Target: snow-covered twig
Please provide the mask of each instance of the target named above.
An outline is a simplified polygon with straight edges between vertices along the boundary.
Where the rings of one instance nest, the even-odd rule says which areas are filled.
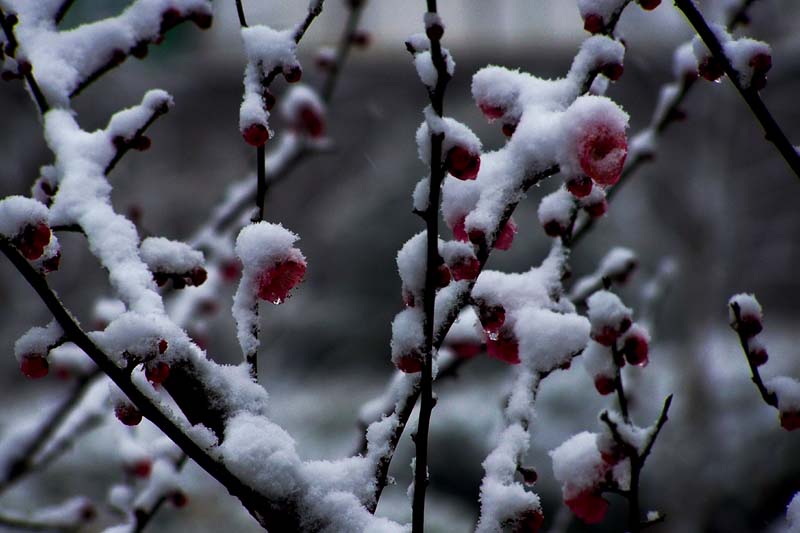
[[[759,371],[759,366],[767,361],[767,351],[756,336],[762,330],[760,311],[760,306],[754,298],[747,295],[740,295],[732,298],[729,303],[730,312],[732,316],[731,327],[736,331],[751,371],[752,380],[765,403],[777,409],[779,404],[777,394],[766,387]],[[743,307],[746,308],[743,313]]]
[[[798,178],[800,178],[800,155],[781,128],[759,95],[759,87],[755,84],[749,84],[745,85],[742,81],[742,73],[733,66],[732,59],[725,51],[717,35],[709,25],[692,0],[675,0],[676,7],[681,10],[707,47],[714,58],[723,68],[729,79],[745,101],[763,128],[766,140],[773,144]]]

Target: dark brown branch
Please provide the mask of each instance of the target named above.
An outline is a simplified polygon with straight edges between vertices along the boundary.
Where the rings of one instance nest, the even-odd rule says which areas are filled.
[[[750,356],[749,338],[741,331],[732,326],[737,333],[743,351],[751,371],[752,379],[762,398],[765,403],[777,409],[778,407],[778,396],[774,391],[770,391],[764,383],[757,365],[754,360]],[[741,309],[737,302],[731,302],[730,306],[735,318],[735,323],[741,322]]]
[[[431,146],[430,157],[430,178],[428,204],[425,215],[427,240],[426,245],[426,270],[423,297],[424,321],[424,357],[420,382],[420,406],[417,430],[414,439],[416,450],[412,512],[412,533],[420,533],[424,532],[426,491],[428,483],[428,437],[432,410],[435,404],[432,391],[433,373],[434,329],[435,306],[438,272],[438,267],[441,261],[438,248],[438,239],[439,206],[442,182],[446,176],[442,162],[444,133],[432,131],[430,139]],[[436,86],[429,92],[432,109],[440,118],[443,114],[444,96],[450,78],[440,41],[441,36],[429,31],[432,61],[437,73]],[[428,13],[437,13],[436,0],[427,0]]]
[[[235,2],[237,10],[238,19],[241,27],[244,28],[248,27],[243,7],[241,0],[236,0]]]
[[[615,369],[614,384],[621,413],[625,422],[629,424],[630,420],[628,406],[628,401],[624,389],[621,369],[624,362],[624,357],[617,348],[615,343],[612,347],[612,353]]]
[[[764,103],[755,87],[751,86],[744,87],[739,78],[739,73],[732,65],[724,51],[722,45],[692,0],[674,0],[676,7],[681,10],[714,57],[723,67],[729,79],[751,110],[763,128],[766,140],[773,144],[798,178],[800,178],[800,156]]]
[[[75,0],[63,0],[59,8],[54,17],[54,21],[56,25],[60,24],[63,20],[67,13],[74,3]]]

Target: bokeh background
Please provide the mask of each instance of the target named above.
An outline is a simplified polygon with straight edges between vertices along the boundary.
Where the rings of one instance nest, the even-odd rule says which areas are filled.
[[[641,268],[620,295],[638,309],[644,286],[665,263],[675,266],[666,291],[653,307],[654,342],[649,367],[629,373],[636,421],[643,426],[654,420],[665,394],[675,393],[672,415],[643,474],[643,508],[663,510],[669,519],[653,531],[752,532],[778,527],[791,495],[800,489],[800,435],[781,431],[775,411],[761,403],[734,334],[727,326],[727,299],[737,291],[755,292],[765,309],[765,334],[770,360],[763,373],[799,376],[800,184],[761,133],[759,127],[729,83],[698,83],[685,105],[686,121],[673,125],[659,142],[657,160],[641,169],[614,200],[609,213],[573,253],[573,279],[592,271],[611,246],[628,246],[639,255]],[[393,371],[389,358],[390,321],[402,305],[394,254],[423,225],[411,212],[411,190],[426,170],[416,157],[414,137],[427,98],[402,43],[420,29],[424,2],[369,1],[361,26],[372,33],[372,46],[352,53],[327,114],[333,150],[308,159],[268,194],[266,216],[298,233],[309,264],[307,280],[286,305],[264,308],[260,379],[270,393],[274,418],[293,434],[304,458],[334,458],[349,455],[359,439],[355,421],[361,404],[381,391]],[[114,111],[137,103],[148,88],[163,88],[173,95],[177,106],[149,131],[154,146],[146,153],[129,153],[111,177],[117,210],[140,209],[145,232],[180,239],[194,234],[228,187],[253,172],[253,154],[237,133],[243,59],[233,2],[216,2],[213,28],[203,33],[187,24],[170,33],[145,61],[129,60],[73,102],[84,130],[102,127]],[[487,125],[469,95],[470,76],[485,64],[499,64],[551,78],[564,75],[585,33],[575,3],[567,0],[444,0],[439,7],[447,26],[445,41],[458,65],[446,98],[446,112],[472,127],[490,150],[505,142],[497,125]],[[482,462],[502,424],[501,411],[509,368],[483,357],[438,388],[440,401],[433,418],[429,531],[460,532],[474,527]],[[538,403],[539,419],[528,463],[538,470],[547,523],[555,531],[622,531],[625,503],[614,500],[607,523],[588,529],[564,513],[547,452],[576,432],[598,430],[597,412],[613,404],[593,392],[592,381],[580,363],[545,380]],[[630,113],[633,133],[649,123],[661,85],[671,80],[672,50],[690,37],[689,27],[667,0],[651,14],[631,6],[618,25],[628,47],[624,76],[607,93]],[[17,372],[12,343],[30,327],[50,320],[44,306],[7,261],[0,261],[0,388],[0,442],[8,443],[16,428],[54,404],[67,388],[55,378],[29,383]],[[51,467],[2,495],[0,509],[28,509],[75,494],[88,494],[102,504],[109,484],[121,480],[112,443],[119,426],[112,418]],[[756,0],[745,33],[772,43],[774,63],[763,97],[791,139],[800,140],[800,4],[794,0]],[[51,161],[33,104],[18,81],[0,86],[0,195],[27,194],[40,166]],[[190,465],[183,474],[191,505],[183,510],[164,509],[150,531],[258,531],[254,522],[205,473]],[[90,323],[95,300],[110,294],[105,276],[79,236],[64,235],[62,268],[48,279],[82,322]],[[556,178],[532,191],[514,215],[521,229],[511,251],[493,254],[490,268],[520,272],[541,261],[550,245],[535,216],[539,199],[559,184]],[[323,75],[312,66],[317,48],[335,43],[347,17],[344,1],[330,0],[300,46],[305,83],[317,87]],[[220,298],[221,313],[208,324],[209,353],[218,361],[235,363],[241,358],[229,309],[233,285]],[[411,477],[411,448],[405,438],[392,466],[397,485],[388,488],[378,512],[403,520],[411,519],[405,492]],[[249,21],[283,28],[302,18],[306,3],[245,0]],[[66,21],[67,26],[120,12],[126,0],[78,0]],[[728,2],[706,0],[700,6],[715,17]],[[112,523],[103,511],[90,531]]]

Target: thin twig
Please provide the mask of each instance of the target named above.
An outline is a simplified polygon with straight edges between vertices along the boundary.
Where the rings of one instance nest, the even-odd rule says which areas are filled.
[[[60,24],[63,20],[67,13],[74,3],[75,0],[63,0],[63,1],[56,13],[54,17],[54,21],[56,25]]]
[[[433,373],[434,331],[435,304],[438,273],[440,258],[438,247],[438,229],[441,186],[445,176],[444,168],[442,164],[444,133],[431,131],[430,140],[430,180],[428,204],[425,214],[427,235],[426,250],[426,270],[423,296],[424,322],[424,358],[420,380],[420,406],[417,430],[414,438],[416,449],[412,511],[412,533],[420,533],[424,532],[425,499],[428,480],[428,437],[432,410],[435,404],[432,391]],[[444,96],[450,77],[439,37],[428,32],[430,36],[431,56],[437,75],[436,86],[429,92],[432,109],[440,118],[443,114]],[[427,0],[428,13],[437,14],[436,0]]]
[[[778,396],[774,391],[770,391],[764,383],[759,370],[755,362],[749,355],[750,351],[749,340],[742,332],[737,329],[737,334],[739,338],[741,346],[751,371],[752,379],[765,403],[777,409],[778,407]],[[730,306],[734,314],[735,323],[741,322],[741,310],[738,302],[731,302]]]
[[[740,80],[738,71],[733,67],[720,42],[692,0],[674,0],[676,7],[682,11],[714,57],[723,67],[729,79],[745,101],[763,128],[766,140],[773,144],[798,178],[800,178],[800,156],[764,103],[759,94],[757,89],[753,86],[744,87]]]

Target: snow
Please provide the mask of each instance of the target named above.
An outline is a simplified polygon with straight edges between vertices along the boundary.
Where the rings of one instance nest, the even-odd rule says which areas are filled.
[[[59,374],[65,374],[69,376],[86,376],[98,369],[93,360],[80,349],[72,343],[66,343],[55,348],[51,349],[48,358],[51,367]]]
[[[800,381],[794,378],[786,376],[777,376],[764,381],[768,390],[775,392],[778,398],[778,408],[782,413],[791,412],[800,412]]]
[[[442,145],[442,161],[444,161],[449,151],[456,146],[463,148],[471,154],[480,155],[482,146],[479,138],[473,133],[471,129],[462,123],[450,117],[440,117],[434,113],[431,107],[427,106],[424,112],[425,120],[416,131],[416,139],[419,159],[426,165],[430,165],[430,143],[432,134],[444,134]]]
[[[614,364],[611,349],[594,341],[590,341],[583,353],[581,359],[585,370],[593,380],[599,377],[613,378],[616,372],[616,368]]]
[[[549,452],[552,460],[555,479],[562,485],[562,490],[565,501],[570,499],[587,490],[593,489],[605,479],[606,468],[597,445],[598,434],[585,431],[573,436],[556,448]]]
[[[324,117],[326,112],[324,104],[316,92],[308,86],[300,84],[294,84],[283,96],[280,103],[280,111],[282,116],[288,124],[292,125],[299,130],[303,129],[297,125],[302,124],[301,113],[304,109],[310,109],[317,117]]]
[[[738,74],[740,83],[745,87],[749,87],[753,79],[754,69],[750,63],[752,59],[758,55],[771,56],[771,48],[767,43],[748,38],[740,38],[726,43],[724,49],[725,53],[734,69]]]
[[[599,71],[605,66],[618,65],[622,66],[624,62],[625,47],[620,41],[604,35],[594,35],[584,40],[579,51],[574,58],[568,76],[570,80],[577,84],[581,84],[589,73]]]
[[[516,322],[514,328],[514,333],[519,342],[520,357],[523,363],[534,372],[549,372],[570,361],[572,357],[581,352],[589,341],[590,324],[586,318],[575,314],[563,314],[544,309],[532,307],[526,307],[516,313]]]
[[[728,302],[729,310],[729,319],[732,324],[737,321],[733,308],[734,304],[738,305],[739,309],[740,317],[755,319],[760,322],[763,318],[763,312],[761,306],[753,294],[744,293],[740,293],[731,297]]]
[[[538,218],[541,225],[543,226],[551,222],[557,222],[560,227],[565,229],[569,227],[575,211],[575,201],[573,196],[564,188],[560,188],[555,191],[543,197],[539,204],[538,211]]]
[[[392,329],[391,348],[392,360],[395,364],[399,362],[401,357],[410,355],[416,352],[420,355],[424,353],[424,334],[423,330],[424,314],[421,307],[412,307],[404,310],[397,314],[392,323]]]
[[[49,216],[47,207],[41,203],[35,200],[21,196],[9,196],[0,201],[0,234],[8,239],[12,239],[20,234],[26,226],[35,226],[40,223],[47,223]]]
[[[62,329],[56,321],[52,320],[46,327],[33,327],[16,341],[14,347],[14,354],[18,361],[21,361],[24,356],[34,354],[46,357],[50,349],[64,340],[64,333]]]
[[[189,273],[196,268],[202,267],[204,263],[204,254],[185,243],[160,237],[148,237],[141,242],[140,249],[140,255],[142,259],[153,272],[181,274]]]
[[[397,255],[396,259],[398,270],[403,287],[403,290],[409,292],[417,302],[421,301],[422,294],[424,289],[427,264],[427,231],[422,231],[413,236],[402,246]]]
[[[242,412],[232,417],[226,424],[225,439],[218,448],[227,467],[239,478],[265,496],[279,500],[284,498],[299,488],[301,483],[298,470],[301,463],[296,451],[294,440],[281,428],[264,417]]]
[[[697,75],[697,60],[694,55],[693,43],[691,41],[682,44],[676,48],[673,57],[673,74],[676,80],[681,80],[689,78],[695,78]]]
[[[624,305],[617,295],[605,290],[594,292],[587,300],[588,310],[587,314],[592,324],[593,331],[600,331],[605,327],[609,327],[618,330],[620,326],[626,319],[630,320],[632,314],[632,310]]]
[[[786,511],[786,527],[783,531],[786,533],[800,533],[800,493],[796,493],[788,505]]]
[[[481,511],[476,533],[502,533],[504,524],[517,518],[525,511],[541,509],[539,497],[535,494],[526,490],[522,484],[514,479],[518,466],[528,449],[530,436],[520,424],[514,424],[507,427],[500,436],[497,445],[482,464],[486,474],[481,484],[480,493]]]

